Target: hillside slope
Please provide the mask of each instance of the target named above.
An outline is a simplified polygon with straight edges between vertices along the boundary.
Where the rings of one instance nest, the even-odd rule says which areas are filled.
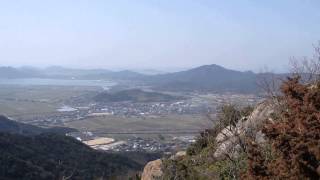
[[[64,135],[64,134],[77,131],[76,129],[64,127],[43,128],[42,128],[35,126],[14,121],[7,118],[7,117],[0,115],[0,132],[7,133],[19,134],[24,135],[35,135],[43,133],[56,133]]]
[[[0,133],[0,179],[37,179],[39,180],[62,179],[62,177],[72,177],[72,179],[84,179],[109,178],[113,176],[125,174],[130,170],[135,170],[139,169],[141,165],[123,156],[114,154],[109,154],[95,151],[73,138],[55,134],[45,134],[37,135],[32,137],[13,134]]]
[[[0,179],[39,180],[53,180],[67,178],[78,180],[95,179],[108,179],[115,177],[127,178],[131,174],[141,170],[145,163],[154,159],[159,158],[160,154],[132,153],[107,153],[94,150],[76,139],[64,135],[67,129],[60,128],[48,129],[42,128],[13,121],[3,116],[0,116]]]

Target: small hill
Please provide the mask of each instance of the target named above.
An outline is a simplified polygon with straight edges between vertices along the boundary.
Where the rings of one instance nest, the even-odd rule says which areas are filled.
[[[136,72],[135,72],[127,70],[122,70],[124,71],[116,71],[94,72],[88,73],[78,77],[81,79],[100,79],[117,80],[132,80],[139,81],[145,78],[147,76]]]
[[[127,89],[129,90],[124,90],[116,92],[111,93],[107,92],[103,92],[94,97],[94,100],[98,102],[120,102],[124,101],[139,102],[164,102],[176,100],[181,99],[181,97],[171,96],[171,95],[155,92],[149,92],[143,91],[139,89]]]

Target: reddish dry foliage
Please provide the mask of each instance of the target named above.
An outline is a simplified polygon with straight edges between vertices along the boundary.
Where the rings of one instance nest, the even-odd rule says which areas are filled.
[[[248,142],[248,146],[247,150],[248,156],[248,166],[249,168],[247,173],[243,175],[242,179],[248,179],[252,180],[257,179],[269,179],[267,178],[271,175],[268,174],[267,163],[265,158],[263,155],[261,147],[258,146],[255,142],[251,140],[249,141]]]
[[[247,174],[244,177],[252,179],[320,179],[320,95],[320,83],[310,86],[299,83],[299,78],[289,78],[288,81],[284,82],[281,89],[284,94],[282,98],[286,104],[286,109],[282,112],[281,117],[274,122],[276,123],[270,123],[265,126],[263,131],[271,145],[275,156],[274,160],[267,162],[261,153],[261,149],[253,144],[249,144],[249,148],[248,152],[249,158],[249,166]]]

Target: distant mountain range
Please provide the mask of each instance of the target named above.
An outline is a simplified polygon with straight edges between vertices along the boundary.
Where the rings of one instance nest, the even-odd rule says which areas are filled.
[[[6,67],[0,67],[0,78],[7,78],[11,79],[22,78],[44,78],[65,79],[109,79],[122,80],[135,79],[143,77],[145,75],[128,70],[120,71],[113,71],[102,69],[79,69],[65,68],[57,66],[52,66],[54,67],[50,67],[43,69],[39,69],[27,67],[20,68]]]
[[[37,77],[41,77],[44,75],[39,70],[28,68],[22,68],[4,67],[0,67],[0,78],[28,78]]]
[[[0,78],[45,78],[74,79],[99,80],[103,79],[110,80],[119,80],[143,83],[158,89],[182,91],[204,91],[227,92],[256,92],[258,89],[256,85],[256,81],[261,74],[254,73],[250,71],[243,72],[224,68],[224,67],[213,64],[214,65],[206,65],[194,68],[189,70],[171,73],[151,75],[143,74],[128,70],[120,71],[113,71],[102,69],[92,69],[88,70],[84,69],[74,69],[59,67],[50,67],[45,69],[25,68],[0,67]],[[271,76],[275,74],[267,73],[263,75]]]

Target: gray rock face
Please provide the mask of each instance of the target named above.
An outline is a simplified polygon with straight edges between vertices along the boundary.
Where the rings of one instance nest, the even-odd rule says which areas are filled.
[[[247,130],[247,132],[250,128],[255,129],[262,127],[265,122],[270,118],[271,114],[275,112],[276,110],[276,108],[274,104],[268,101],[264,101],[258,105],[252,113],[247,119],[246,121],[240,122],[239,121],[238,125],[241,126],[243,130]]]
[[[236,127],[229,126],[224,129],[218,134],[215,141],[219,144],[213,156],[220,159],[224,154],[233,152],[239,147],[242,140],[245,135],[249,134],[254,136],[256,142],[261,143],[265,142],[263,133],[260,130],[264,123],[271,118],[271,114],[275,112],[275,105],[268,101],[266,101],[261,103],[257,106],[249,117],[244,118],[237,123]]]

